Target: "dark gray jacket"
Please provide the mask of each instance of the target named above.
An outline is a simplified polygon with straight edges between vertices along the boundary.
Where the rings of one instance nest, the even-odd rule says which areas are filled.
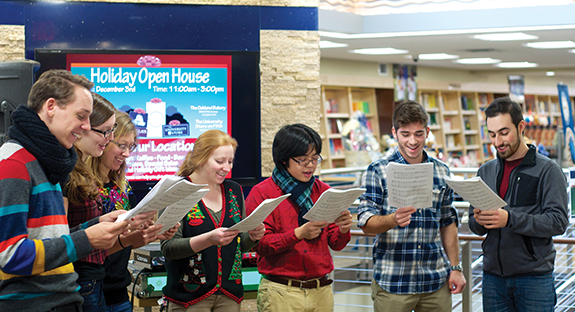
[[[476,235],[488,235],[482,245],[484,254],[483,267],[485,272],[502,277],[509,277],[546,274],[553,271],[556,252],[552,240],[552,236],[563,234],[568,224],[568,214],[567,181],[562,169],[553,161],[548,158],[537,153],[535,147],[529,145],[529,150],[522,161],[511,173],[509,180],[509,187],[504,199],[509,204],[503,208],[509,212],[508,224],[503,228],[489,230],[478,224],[473,215],[473,206],[469,210],[469,227]],[[501,184],[504,166],[504,161],[499,158],[488,162],[479,168],[478,174],[490,188],[497,193]]]

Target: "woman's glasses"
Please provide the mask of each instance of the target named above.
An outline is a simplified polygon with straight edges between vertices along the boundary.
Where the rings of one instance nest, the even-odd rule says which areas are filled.
[[[105,131],[100,130],[92,128],[90,129],[93,131],[101,134],[106,138],[110,137],[115,129],[116,129],[117,125],[118,124],[114,124],[113,128],[109,130]]]
[[[117,145],[119,149],[123,152],[125,152],[128,148],[130,152],[134,152],[136,150],[137,146],[138,145],[134,143],[128,144],[121,144],[115,141],[111,140],[109,141]]]

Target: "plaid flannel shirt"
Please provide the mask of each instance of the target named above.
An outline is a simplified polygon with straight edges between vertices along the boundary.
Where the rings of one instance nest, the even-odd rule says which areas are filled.
[[[453,191],[448,187],[443,178],[450,175],[449,168],[439,160],[427,156],[424,150],[424,162],[430,162],[434,164],[433,175],[433,207],[419,209],[412,215],[410,224],[404,228],[397,226],[384,233],[378,234],[375,241],[373,251],[374,269],[373,278],[387,292],[395,294],[413,294],[434,292],[442,287],[448,279],[450,272],[450,265],[446,254],[443,249],[439,229],[454,222],[458,222],[456,209],[452,206],[453,196]],[[368,168],[362,179],[362,184],[367,190],[360,198],[360,204],[358,214],[358,226],[362,228],[366,224],[369,218],[375,215],[387,215],[396,211],[397,207],[388,206],[386,179],[386,167],[389,162],[408,164],[397,150],[390,157],[373,162]]]

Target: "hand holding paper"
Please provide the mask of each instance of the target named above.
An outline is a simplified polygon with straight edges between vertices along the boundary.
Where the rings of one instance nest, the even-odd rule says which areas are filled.
[[[119,216],[116,222],[131,218],[135,215],[152,211],[158,211],[183,199],[193,195],[208,185],[198,185],[190,182],[181,177],[172,176],[168,176],[161,179],[145,197],[141,200],[137,206],[128,212]],[[168,224],[167,227],[172,227],[175,223],[173,224]],[[203,194],[198,200],[202,198]]]
[[[259,226],[267,217],[283,200],[292,194],[287,194],[271,199],[267,199],[261,202],[255,210],[247,217],[238,223],[226,230],[226,231],[237,230],[241,232],[245,232],[253,230]]]
[[[507,203],[488,187],[480,176],[465,180],[455,180],[447,176],[443,178],[447,184],[458,194],[470,203],[472,206],[481,210],[495,210],[507,205]]]
[[[402,207],[427,208],[432,206],[433,174],[433,163],[410,164],[408,165],[391,162],[387,165],[386,174],[386,181],[388,193],[388,206],[399,208]]]
[[[364,193],[367,190],[363,188],[353,188],[345,190],[338,190],[331,188],[322,193],[314,205],[303,217],[305,219],[311,221],[326,221],[333,224],[341,215],[341,212],[347,210],[360,195]]]

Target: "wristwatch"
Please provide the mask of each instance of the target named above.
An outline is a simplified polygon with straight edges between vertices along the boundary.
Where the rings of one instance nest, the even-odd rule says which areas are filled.
[[[456,264],[458,265],[451,266],[451,270],[454,271],[458,271],[462,272],[462,268],[461,264]]]

